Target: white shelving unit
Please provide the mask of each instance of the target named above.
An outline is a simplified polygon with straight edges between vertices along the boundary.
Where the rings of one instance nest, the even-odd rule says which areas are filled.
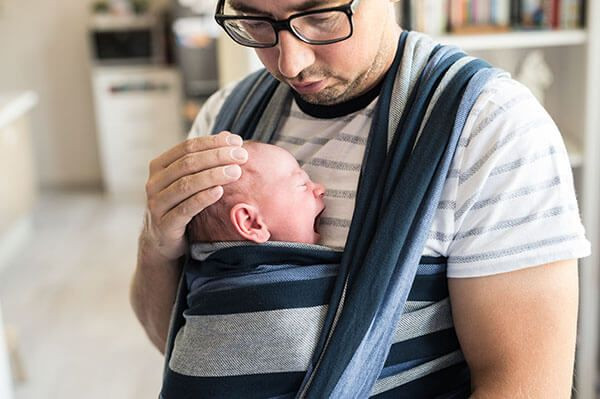
[[[599,299],[600,285],[600,136],[600,0],[587,0],[587,14],[586,29],[530,31],[466,35],[445,35],[436,37],[439,42],[457,46],[473,55],[478,56],[510,72],[515,76],[525,55],[532,51],[542,51],[554,77],[554,82],[548,91],[545,106],[556,122],[562,132],[574,172],[580,208],[587,235],[592,244],[592,255],[580,261],[580,307],[574,397],[578,399],[600,399],[600,367],[599,363],[600,313]]]
[[[467,51],[530,48],[557,47],[565,46],[582,45],[586,43],[587,39],[587,32],[583,29],[573,29],[573,30],[535,31],[522,31],[493,34],[475,35],[447,35],[436,37],[441,43],[455,45]]]
[[[577,352],[577,373],[576,386],[578,398],[597,398],[599,383],[599,336],[600,308],[598,304],[600,287],[600,274],[599,270],[600,260],[599,248],[600,238],[600,214],[599,210],[600,196],[600,177],[598,171],[600,167],[600,158],[597,153],[600,146],[600,0],[587,0],[587,14],[586,73],[585,109],[584,114],[585,121],[583,134],[584,140],[582,188],[582,214],[588,237],[592,243],[592,255],[581,262],[579,342]]]

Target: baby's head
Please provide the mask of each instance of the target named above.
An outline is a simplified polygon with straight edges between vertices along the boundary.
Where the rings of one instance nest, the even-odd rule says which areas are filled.
[[[248,160],[242,167],[242,177],[236,182],[224,185],[224,193],[221,199],[194,217],[189,226],[189,242],[237,241],[246,240],[261,243],[268,241],[289,241],[315,244],[319,238],[317,228],[320,215],[325,208],[323,200],[324,188],[321,184],[314,183],[300,167],[294,157],[284,149],[273,145],[246,141],[243,146],[248,152]]]

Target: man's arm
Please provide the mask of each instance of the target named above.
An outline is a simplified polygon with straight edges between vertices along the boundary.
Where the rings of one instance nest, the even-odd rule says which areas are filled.
[[[144,328],[151,342],[160,352],[164,354],[168,331],[170,317],[176,294],[177,287],[181,272],[181,268],[177,259],[173,260],[164,257],[155,249],[153,244],[147,241],[146,234],[142,233],[139,239],[137,265],[130,289],[130,301],[138,319]]]
[[[473,398],[570,398],[572,382],[575,348],[578,302],[578,275],[576,260],[568,260],[487,277],[449,279],[450,298],[456,331],[472,376]]]
[[[137,265],[130,289],[130,299],[133,308],[153,344],[162,352],[164,352],[172,307],[174,302],[179,278],[181,271],[177,261],[186,251],[185,229],[187,225],[195,215],[218,200],[223,194],[222,186],[238,179],[241,174],[241,168],[237,165],[246,162],[247,154],[245,150],[237,148],[243,144],[240,137],[224,131],[218,135],[190,139],[174,147],[151,162],[149,178],[146,186],[147,200],[147,208],[144,225],[139,241]]]

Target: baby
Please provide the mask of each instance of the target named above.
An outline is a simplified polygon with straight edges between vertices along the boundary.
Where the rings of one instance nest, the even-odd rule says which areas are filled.
[[[248,160],[242,167],[242,176],[238,181],[224,186],[224,193],[221,199],[194,217],[188,226],[189,242],[241,241],[245,240],[260,243],[268,241],[284,241],[316,244],[320,237],[317,229],[320,216],[325,208],[323,198],[325,190],[323,185],[313,182],[289,152],[277,146],[256,142],[246,141],[243,146],[248,152]]]

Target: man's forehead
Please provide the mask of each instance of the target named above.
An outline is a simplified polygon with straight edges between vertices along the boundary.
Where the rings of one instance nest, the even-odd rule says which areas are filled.
[[[273,2],[266,2],[262,0],[225,0],[225,10],[230,9],[240,12],[267,14],[284,14],[304,11],[317,8],[331,7],[343,4],[343,2],[338,0],[280,0]]]

